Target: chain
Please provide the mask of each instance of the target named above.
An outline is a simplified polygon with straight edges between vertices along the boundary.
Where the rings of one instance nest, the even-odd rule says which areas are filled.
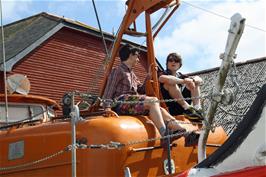
[[[5,171],[17,169],[26,167],[38,164],[44,161],[48,160],[57,156],[61,154],[70,150],[69,147],[70,149],[69,145],[68,147],[55,153],[45,157],[41,158],[41,159],[30,162],[27,163],[14,166],[6,167],[0,167],[0,172],[3,171]]]
[[[160,100],[158,99],[143,101],[136,100],[134,101],[124,101],[113,99],[104,99],[97,96],[85,93],[80,93],[79,91],[75,91],[73,92],[75,96],[80,96],[80,97],[89,99],[98,100],[103,103],[109,103],[107,104],[114,107],[118,104],[128,104],[147,103],[162,103],[177,102],[182,100],[187,101],[195,99],[201,99],[203,100],[210,99],[208,100],[213,99],[216,97],[220,97],[225,93],[218,93],[218,90],[217,93],[212,93],[202,96],[189,97],[185,98],[171,99],[164,99]],[[237,88],[237,92],[236,93],[238,92],[239,88],[237,81],[237,74],[230,74],[231,78],[234,80],[234,84],[235,84]],[[245,92],[249,92],[251,91],[247,91]],[[236,72],[235,70],[234,72]]]
[[[130,141],[126,143],[123,143],[110,141],[110,143],[106,144],[91,144],[93,145],[80,144],[76,147],[79,149],[92,149],[96,148],[103,149],[120,149],[127,146],[130,146],[138,144],[146,143],[164,139],[171,138],[178,136],[183,136],[189,133],[190,132],[180,132],[182,133],[177,133],[160,137],[154,138],[145,139],[133,141]],[[211,125],[211,126],[207,124],[208,125],[200,129],[196,130],[193,131],[197,131],[210,130],[214,131],[215,128],[220,126],[223,124],[215,124]],[[196,123],[184,122],[178,122],[181,124],[194,124]],[[203,123],[199,123],[197,124],[201,124]]]
[[[164,103],[172,102],[176,102],[180,100],[185,100],[185,101],[189,100],[198,99],[210,99],[214,96],[210,94],[209,95],[203,96],[199,96],[186,98],[172,99],[167,99],[159,100],[159,99],[144,101],[137,101],[139,100],[133,101],[124,101],[108,99],[100,99],[100,98],[98,99],[102,102],[106,102],[111,103],[112,106],[114,106],[118,104],[129,104],[146,103],[159,103],[166,102]],[[218,95],[222,95],[220,94],[215,94]]]
[[[95,100],[98,100],[103,103],[108,103],[111,107],[115,107],[118,104],[129,104],[146,103],[161,103],[166,102],[164,103],[172,102],[176,102],[182,100],[189,101],[187,100],[200,99],[211,99],[215,96],[220,96],[224,93],[210,94],[203,96],[198,96],[185,98],[171,99],[165,99],[161,100],[157,99],[144,101],[134,100],[136,101],[124,101],[113,99],[104,99],[97,96],[85,93],[80,93],[79,91],[75,91],[71,93],[75,95],[75,96],[79,96],[83,98],[89,99],[93,99],[94,101],[92,102],[95,102]]]
[[[81,144],[77,146],[78,148],[82,149],[86,149],[86,148],[90,149],[94,148],[105,149],[120,149],[127,146],[131,146],[133,145],[140,144],[148,142],[151,142],[168,138],[172,138],[176,136],[184,135],[187,132],[181,132],[183,133],[179,133],[168,135],[161,137],[147,139],[132,141],[127,142],[129,143],[123,143],[110,141],[110,143],[106,144],[91,145]]]
[[[76,144],[74,148],[79,149],[93,149],[97,148],[102,149],[121,149],[122,147],[131,146],[137,144],[145,143],[146,142],[150,142],[163,139],[170,138],[177,136],[183,135],[187,132],[181,132],[183,133],[178,133],[165,136],[156,138],[144,139],[146,140],[131,141],[125,144],[120,143],[111,141],[110,143],[106,144],[87,145],[85,144]],[[37,160],[23,164],[18,165],[14,166],[6,167],[0,167],[0,173],[4,171],[12,170],[26,167],[30,166],[35,165],[44,161],[48,160],[57,156],[65,152],[72,150],[72,145],[68,145],[66,148],[55,153],[45,157],[38,160]]]
[[[188,132],[185,132],[185,133],[184,132],[180,133],[177,133],[173,134],[160,137],[156,138],[153,138],[141,140],[131,141],[124,145],[127,146],[131,146],[133,145],[151,142],[158,140],[162,140],[164,139],[171,138],[182,135],[182,136]]]
[[[122,145],[125,146],[130,146],[138,144],[147,143],[145,142],[150,142],[158,140],[162,140],[164,139],[171,138],[182,135],[182,136],[189,133],[190,132],[184,132],[180,133],[177,133],[173,134],[160,137],[156,138],[145,139],[143,140],[131,141],[125,144]],[[208,125],[207,123],[207,126],[200,128],[202,129],[194,130],[195,131],[201,131],[209,129],[213,131],[215,128],[220,126],[223,124],[218,124]],[[184,122],[186,123],[181,123],[184,124],[194,124],[196,123],[192,123]],[[202,123],[197,123],[200,124]]]
[[[83,144],[76,144],[74,148],[79,149],[96,149],[94,148],[103,149],[120,149],[127,146],[130,146],[138,144],[146,143],[164,139],[171,138],[178,136],[185,136],[183,135],[190,133],[188,132],[179,132],[181,133],[177,133],[164,136],[155,138],[144,139],[142,140],[130,141],[127,143],[123,143],[110,141],[110,143],[106,144],[93,144],[89,145]],[[37,160],[23,164],[14,166],[6,167],[0,167],[0,172],[17,169],[26,167],[38,164],[44,161],[48,160],[57,156],[65,152],[72,150],[72,145],[68,145],[66,148],[55,153]],[[206,129],[210,129],[213,130],[217,127],[221,126],[222,124],[215,124],[211,125],[211,126],[207,124],[207,126],[205,125],[206,126],[202,128],[194,131],[202,131]],[[197,122],[186,122],[178,121],[179,124],[196,124],[200,125],[203,123]],[[228,124],[229,123],[225,123],[223,124]]]

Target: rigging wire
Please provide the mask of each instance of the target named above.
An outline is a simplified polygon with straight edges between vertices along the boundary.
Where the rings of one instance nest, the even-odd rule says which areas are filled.
[[[96,5],[94,0],[92,0],[93,6],[97,21],[100,32],[102,37],[102,41],[104,45],[106,55],[104,61],[103,60],[103,65],[105,65],[106,59],[107,61],[109,57],[110,58],[109,50],[107,48],[106,42],[104,36],[101,26],[100,21],[99,19],[97,10]],[[91,92],[95,92],[94,91],[96,84],[96,80],[97,82],[100,75],[101,73],[102,75],[102,71],[104,67],[105,66],[101,66],[99,67],[98,68],[98,69],[96,73],[96,79],[93,79],[92,88],[90,90]],[[88,91],[89,93],[89,90]]]
[[[113,47],[114,49],[114,44],[117,39],[118,34],[121,28],[121,23],[115,35],[114,34],[114,38],[111,45],[109,46],[109,50],[107,49],[107,45],[105,43],[104,37],[102,34],[103,38],[103,41],[105,45],[106,49],[104,50],[109,51],[111,52],[109,53],[110,52],[106,52],[106,55],[102,63],[103,65],[98,67],[97,71],[96,72],[95,76],[91,85],[92,85],[91,89],[88,89],[88,92],[92,91],[91,92],[93,93],[96,86],[96,82],[99,80],[100,76],[101,75],[102,75],[104,70],[105,70],[106,65],[109,63],[110,57],[112,55]],[[98,25],[99,23],[99,29],[101,25],[100,24],[99,18],[97,16]],[[95,11],[95,14],[97,14],[97,10],[95,5],[94,3],[95,9],[94,7]],[[93,0],[92,0],[93,2],[95,1]]]
[[[96,1],[92,0],[93,5],[95,14],[96,16],[97,21],[99,28],[102,38],[103,43],[104,45],[105,51],[107,56],[109,57],[109,54],[106,43],[103,32],[101,26],[98,15],[96,7],[95,2]]]
[[[170,8],[168,5],[166,9],[164,12],[157,22],[152,28],[152,32],[153,31],[160,25],[162,21],[166,16],[170,9]]]
[[[227,17],[212,11],[206,9],[196,5],[190,3],[186,1],[182,1],[182,3],[186,4],[197,9],[199,9],[206,12],[219,17],[223,18],[227,20],[229,20],[231,19]],[[245,26],[258,30],[264,32],[266,32],[266,30],[260,28],[247,24],[245,24]]]
[[[2,6],[2,0],[0,0],[0,8],[1,14],[0,12],[1,18],[1,34],[2,42],[3,58],[3,63],[4,79],[4,85],[5,89],[4,87],[5,97],[5,120],[7,124],[8,122],[8,104],[7,93],[7,89],[6,84],[7,86],[6,75],[6,64],[5,59],[6,61],[5,54],[5,41],[4,34],[3,19],[3,15],[2,11],[3,13]]]

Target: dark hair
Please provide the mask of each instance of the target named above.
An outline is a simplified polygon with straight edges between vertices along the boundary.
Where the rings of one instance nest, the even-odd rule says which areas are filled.
[[[176,53],[170,53],[167,57],[166,63],[166,67],[168,70],[167,65],[167,64],[169,60],[173,60],[179,62],[180,64],[180,69],[182,65],[182,60],[181,55],[180,55]]]
[[[139,51],[138,50],[138,49],[128,44],[127,44],[122,47],[121,48],[119,52],[119,56],[121,60],[121,61],[125,61],[129,58],[130,54],[134,54]]]

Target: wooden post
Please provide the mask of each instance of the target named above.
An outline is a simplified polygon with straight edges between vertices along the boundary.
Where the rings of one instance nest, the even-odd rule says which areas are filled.
[[[213,95],[217,94],[222,93],[224,84],[229,70],[230,68],[231,61],[233,60],[233,56],[235,56],[235,52],[238,44],[243,32],[245,24],[245,19],[241,17],[241,15],[237,13],[231,17],[231,24],[228,32],[229,32],[225,49],[225,52],[222,59],[223,59],[221,66],[219,70],[218,77],[215,83],[212,93]],[[205,129],[201,132],[198,147],[198,161],[200,162],[206,158],[206,144],[210,129],[210,128],[206,126],[206,122],[205,125],[206,129]],[[212,99],[209,107],[207,112],[207,116],[206,117],[209,125],[212,125],[214,119],[214,115],[216,111],[219,101]]]

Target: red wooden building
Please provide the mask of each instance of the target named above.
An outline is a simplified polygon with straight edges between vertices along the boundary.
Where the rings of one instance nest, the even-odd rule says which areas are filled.
[[[105,61],[105,52],[100,32],[98,30],[79,22],[45,13],[41,13],[4,26],[5,34],[5,43],[6,63],[8,74],[17,73],[26,75],[30,81],[31,85],[31,89],[30,94],[37,95],[42,95],[60,101],[65,92],[76,90],[82,92],[88,92],[94,94],[99,94],[101,83],[103,79],[103,69]],[[141,80],[145,77],[146,73],[145,68],[149,68],[143,62],[146,56],[145,47],[141,46],[141,62],[135,67],[136,73]],[[1,54],[0,58],[1,70],[1,84],[0,91],[4,92],[3,71],[3,59]],[[108,33],[104,33],[109,49],[115,37]],[[123,43],[130,43],[138,47],[138,45],[124,40]],[[117,58],[115,66],[120,62]]]

